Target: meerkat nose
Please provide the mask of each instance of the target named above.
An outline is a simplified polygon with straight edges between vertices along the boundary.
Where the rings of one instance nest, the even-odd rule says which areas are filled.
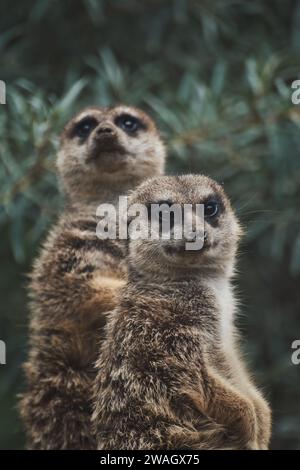
[[[193,241],[196,237],[196,233],[192,231],[189,232],[185,234],[185,239],[189,241]]]
[[[106,124],[104,125],[99,126],[96,132],[99,135],[105,135],[114,134],[115,132],[111,125]]]
[[[204,242],[207,241],[208,235],[206,231],[202,232],[198,231],[199,232],[192,231],[190,232],[189,232],[185,235],[185,239],[188,241],[193,241],[197,238],[198,239],[203,239]]]

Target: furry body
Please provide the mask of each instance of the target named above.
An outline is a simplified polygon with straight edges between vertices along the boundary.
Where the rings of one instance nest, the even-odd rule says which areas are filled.
[[[89,108],[73,118],[67,125],[63,134],[58,159],[58,169],[67,198],[67,206],[59,221],[49,235],[34,266],[30,286],[31,305],[29,339],[30,349],[27,361],[24,366],[26,381],[26,390],[20,401],[20,411],[25,426],[29,449],[96,449],[96,443],[91,424],[91,393],[95,372],[94,364],[107,313],[117,305],[118,291],[126,276],[126,267],[124,261],[124,246],[122,242],[98,239],[96,235],[96,208],[102,202],[117,205],[117,197],[149,176],[163,172],[164,158],[164,148],[154,124],[148,116],[136,109],[120,106],[113,108]]]
[[[223,191],[215,182],[204,177],[191,175],[177,178],[165,177],[154,179],[141,185],[132,195],[132,201],[146,203],[167,200],[177,203],[193,203],[215,199],[219,199],[220,213],[219,218],[206,222],[207,240],[202,253],[193,254],[180,251],[180,241],[164,241],[137,240],[129,242],[129,278],[122,290],[119,305],[110,315],[97,367],[99,371],[95,384],[95,410],[93,416],[99,449],[258,449],[267,447],[270,435],[270,414],[268,406],[249,378],[240,359],[234,336],[234,302],[230,284],[240,230],[228,200]],[[170,256],[170,248],[175,251]]]

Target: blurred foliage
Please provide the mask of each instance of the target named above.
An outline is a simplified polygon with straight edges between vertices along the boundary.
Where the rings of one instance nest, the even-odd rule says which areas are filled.
[[[300,56],[300,2],[293,0],[251,0],[150,0],[146,2],[134,0],[95,1],[25,0],[16,4],[8,0],[2,0],[0,6],[0,78],[7,83],[7,104],[0,107],[1,152],[0,184],[1,188],[0,216],[1,232],[1,299],[0,338],[7,342],[7,365],[0,368],[0,448],[18,448],[23,446],[23,436],[15,408],[17,392],[22,388],[21,364],[25,356],[27,315],[25,286],[26,276],[41,239],[59,211],[61,200],[57,188],[54,164],[59,132],[69,116],[87,103],[106,104],[121,102],[138,105],[151,113],[158,123],[169,147],[169,171],[174,173],[187,172],[204,172],[223,182],[248,232],[241,250],[239,285],[242,315],[239,322],[245,338],[243,346],[274,409],[274,427],[273,448],[300,448],[300,409],[299,404],[300,368],[291,364],[291,342],[300,338],[299,314],[300,248],[300,108],[291,103],[291,81],[299,78]]]

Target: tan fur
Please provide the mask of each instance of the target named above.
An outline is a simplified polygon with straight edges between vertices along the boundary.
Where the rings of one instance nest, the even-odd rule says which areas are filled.
[[[98,290],[100,288],[105,288],[114,290],[123,287],[125,284],[125,280],[117,279],[110,277],[105,277],[100,275],[96,277],[91,281],[91,285],[94,289]]]
[[[24,367],[26,378],[26,390],[20,401],[20,409],[26,431],[29,447],[36,449],[94,449],[96,445],[90,421],[91,415],[91,391],[95,371],[94,364],[107,313],[117,305],[119,289],[126,277],[126,266],[124,262],[124,242],[100,240],[96,237],[96,207],[103,202],[116,203],[117,197],[136,185],[150,175],[161,174],[164,166],[164,147],[154,123],[147,115],[138,109],[125,106],[110,108],[90,108],[81,112],[68,123],[62,135],[61,144],[57,163],[61,181],[67,196],[66,209],[49,235],[34,265],[30,286],[31,310],[29,339],[30,347],[28,358]],[[116,124],[116,118],[124,113],[138,117],[144,127],[131,136]],[[94,126],[86,138],[82,139],[75,130],[83,117],[87,115],[94,120]],[[102,137],[102,128],[110,128],[110,135]]]
[[[234,301],[232,293],[225,295],[234,271],[236,251],[241,229],[222,187],[205,176],[188,176],[155,178],[141,185],[131,196],[131,203],[137,202],[147,204],[169,199],[174,203],[203,203],[209,199],[217,199],[220,209],[215,219],[206,219],[205,228],[207,236],[203,249],[192,253],[181,249],[185,240],[130,240],[128,253],[129,275],[126,285],[121,291],[119,305],[109,316],[105,335],[97,365],[99,371],[95,383],[95,407],[93,418],[99,449],[258,449],[267,447],[270,435],[270,409],[244,370],[234,335]],[[149,230],[146,222],[143,230]]]

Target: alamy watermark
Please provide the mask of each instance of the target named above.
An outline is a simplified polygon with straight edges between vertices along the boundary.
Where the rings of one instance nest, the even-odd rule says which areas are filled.
[[[0,363],[1,365],[5,365],[6,363],[6,345],[4,341],[0,340]]]
[[[293,104],[296,105],[300,104],[300,80],[298,79],[299,80],[294,80],[291,85],[291,87],[294,91],[292,93],[291,99]]]
[[[199,250],[203,247],[205,239],[204,220],[204,204],[175,204],[166,202],[154,203],[148,205],[137,203],[132,204],[128,206],[128,200],[127,196],[120,196],[118,207],[108,203],[99,205],[95,215],[101,219],[97,225],[96,232],[98,238],[103,239],[128,239],[135,240],[139,239],[148,240],[185,240],[185,250]]]
[[[292,353],[291,360],[294,365],[299,365],[300,363],[300,340],[294,340],[291,346],[292,349],[294,349],[294,352]]]
[[[0,104],[6,104],[6,85],[4,81],[0,80]]]

